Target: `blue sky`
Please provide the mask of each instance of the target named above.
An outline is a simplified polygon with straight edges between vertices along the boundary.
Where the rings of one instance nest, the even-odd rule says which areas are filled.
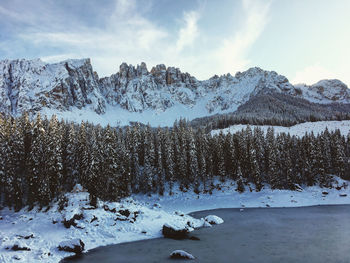
[[[323,78],[338,78],[350,85],[350,1],[345,0],[167,0],[43,0],[0,0],[0,59],[11,58],[40,58],[45,61],[54,62],[70,58],[90,57],[94,68],[101,77],[117,72],[120,64],[124,62],[136,65],[143,61],[147,63],[149,69],[156,64],[164,63],[169,66],[175,66],[189,72],[200,79],[206,79],[215,74],[235,73],[256,66],[275,71],[286,76],[293,83],[303,83],[311,84]]]

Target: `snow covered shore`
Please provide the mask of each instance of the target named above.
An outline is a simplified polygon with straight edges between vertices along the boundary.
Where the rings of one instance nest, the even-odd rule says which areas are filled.
[[[194,211],[224,208],[273,207],[289,207],[334,204],[350,204],[350,187],[343,187],[344,181],[338,179],[338,186],[342,186],[340,190],[315,187],[305,187],[302,191],[278,190],[264,189],[259,192],[255,192],[252,185],[252,193],[247,186],[245,193],[240,194],[235,191],[236,186],[234,182],[227,182],[219,185],[212,195],[208,194],[197,195],[191,191],[186,193],[178,192],[171,196],[167,195],[161,197],[157,195],[146,196],[142,195],[137,195],[132,198],[127,198],[118,203],[100,202],[98,209],[92,209],[88,203],[88,193],[83,192],[67,194],[67,202],[63,210],[59,212],[59,204],[55,204],[47,211],[39,211],[35,207],[31,212],[24,209],[16,213],[7,209],[0,210],[0,262],[57,262],[64,257],[71,255],[70,253],[58,250],[58,245],[62,242],[78,239],[84,241],[86,251],[99,246],[152,238],[161,237],[161,230],[164,223],[175,222],[181,223],[189,221],[195,226],[203,225],[203,220],[194,219],[186,214]],[[79,219],[73,220],[76,225],[66,228],[61,221],[72,219],[75,214]],[[14,245],[24,248],[29,248],[30,250],[11,251]]]

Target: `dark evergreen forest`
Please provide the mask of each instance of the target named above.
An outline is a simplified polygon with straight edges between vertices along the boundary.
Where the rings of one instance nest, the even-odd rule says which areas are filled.
[[[312,133],[307,133],[301,138],[284,134],[275,135],[271,127],[266,134],[259,128],[253,130],[249,127],[235,134],[221,134],[212,136],[201,129],[192,129],[184,119],[174,123],[172,128],[160,128],[156,129],[146,126],[135,125],[122,128],[103,127],[83,122],[79,124],[60,121],[54,116],[50,119],[42,119],[39,114],[32,122],[25,114],[18,118],[0,116],[0,203],[18,210],[24,206],[33,207],[36,203],[43,207],[60,198],[78,183],[90,192],[91,204],[96,204],[97,197],[104,200],[116,200],[134,193],[158,193],[162,195],[166,192],[170,194],[178,188],[182,191],[193,191],[197,193],[210,193],[215,188],[214,179],[227,180],[231,179],[237,181],[237,191],[244,191],[247,184],[255,184],[254,191],[260,191],[265,184],[275,189],[297,189],[302,185],[318,185],[322,187],[331,187],[334,175],[349,179],[350,136],[342,136],[339,131],[331,132],[327,130],[316,136]]]
[[[267,89],[261,92],[257,95],[252,97],[245,103],[239,106],[237,110],[233,112],[208,116],[194,119],[190,123],[191,127],[203,128],[207,131],[226,128],[232,125],[239,124],[264,125],[283,126],[292,126],[300,123],[333,120],[350,120],[350,104],[333,103],[331,104],[319,104],[310,102],[306,100],[285,94],[277,93]]]

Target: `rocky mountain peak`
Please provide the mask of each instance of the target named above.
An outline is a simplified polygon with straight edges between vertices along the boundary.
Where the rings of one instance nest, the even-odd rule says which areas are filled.
[[[331,89],[344,90],[348,88],[346,84],[341,81],[337,79],[324,79],[326,80],[321,80],[316,83],[312,85],[312,87],[316,87],[324,90]]]
[[[295,87],[300,90],[303,96],[307,96],[312,98],[312,101],[319,103],[330,103],[335,102],[348,103],[350,100],[350,91],[347,86],[342,81],[335,79],[326,79],[318,82],[310,86],[303,84],[296,85]]]
[[[14,115],[19,114],[24,111],[35,112],[44,108],[48,108],[62,110],[69,110],[70,107],[75,106],[80,109],[89,105],[97,112],[103,113],[103,103],[98,91],[98,76],[92,70],[90,59],[67,60],[57,63],[49,64],[45,63],[40,60],[30,60],[20,59],[22,60],[0,61],[0,93],[1,103],[0,110]]]
[[[170,109],[187,109],[194,116],[235,111],[239,106],[245,103],[252,97],[264,91],[270,91],[287,94],[319,103],[350,103],[350,92],[346,85],[338,80],[323,80],[311,86],[294,86],[290,84],[287,78],[272,71],[266,71],[257,67],[251,68],[243,72],[238,72],[233,76],[229,74],[220,76],[216,75],[208,80],[201,81],[175,67],[167,67],[163,64],[156,65],[148,72],[147,65],[143,62],[136,66],[121,63],[118,72],[108,77],[100,78],[93,70],[90,59],[78,59],[66,60],[59,63],[47,64],[39,59],[33,60],[19,59],[21,60],[0,60],[0,111],[16,115],[24,111],[33,112],[50,110],[55,111],[70,111],[76,109],[90,109],[99,114],[105,113],[107,106],[118,107],[129,112],[137,112],[152,111],[157,113],[164,112]]]
[[[137,74],[138,76],[147,75],[149,73],[145,62],[141,62],[141,64],[139,65],[137,65]]]
[[[159,64],[155,66],[151,69],[151,73],[157,75],[155,74],[159,74],[166,71],[166,66],[163,64]]]

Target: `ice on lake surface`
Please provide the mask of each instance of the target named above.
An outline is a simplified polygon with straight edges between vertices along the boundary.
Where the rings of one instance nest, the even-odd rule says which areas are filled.
[[[335,262],[350,262],[349,244],[350,240],[350,205],[333,205],[329,206],[319,206],[292,208],[246,208],[243,212],[238,209],[219,209],[192,213],[196,218],[204,217],[209,214],[215,214],[223,219],[225,223],[209,228],[202,228],[191,233],[201,241],[185,240],[181,241],[161,238],[134,242],[97,248],[79,258],[63,260],[63,262],[155,262],[172,262],[168,255],[175,250],[185,250],[197,258],[193,262],[236,262],[255,263],[306,262],[310,263]],[[183,260],[176,260],[177,263]]]

